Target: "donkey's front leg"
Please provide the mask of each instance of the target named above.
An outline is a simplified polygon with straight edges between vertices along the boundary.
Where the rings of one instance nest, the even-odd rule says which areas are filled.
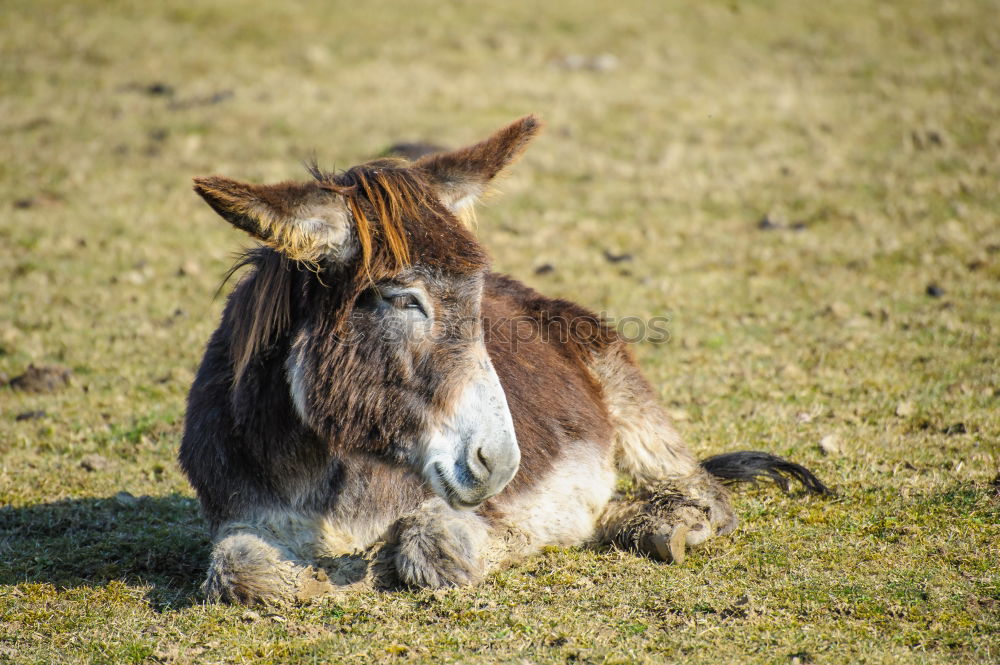
[[[212,551],[208,574],[202,588],[209,601],[251,605],[258,604],[281,604],[289,602],[302,602],[329,592],[333,589],[324,570],[310,565],[299,557],[271,529],[250,523],[230,523],[220,528]]]
[[[471,511],[461,511],[450,508],[442,499],[436,497],[427,500],[416,510],[397,521],[391,529],[387,539],[387,554],[401,582],[412,586],[436,588],[471,584],[480,580],[487,571],[483,556],[485,548],[490,538],[490,527],[482,517]]]

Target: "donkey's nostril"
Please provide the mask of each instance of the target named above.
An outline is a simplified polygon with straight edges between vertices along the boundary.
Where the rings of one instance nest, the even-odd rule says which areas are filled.
[[[476,455],[478,460],[488,473],[493,471],[490,463],[482,447],[478,447],[476,451]]]
[[[469,473],[476,483],[485,483],[491,477],[493,464],[489,461],[489,457],[483,445],[467,448],[466,457],[466,467]]]

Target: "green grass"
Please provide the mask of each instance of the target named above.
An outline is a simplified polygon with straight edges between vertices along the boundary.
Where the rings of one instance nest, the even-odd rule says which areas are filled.
[[[68,389],[38,396],[0,387],[0,663],[396,662],[691,663],[996,662],[1000,655],[1000,489],[997,485],[1000,431],[1000,68],[995,1],[802,3],[780,0],[654,4],[573,0],[536,6],[446,2],[282,3],[7,0],[0,15],[0,326],[0,371],[13,378],[31,364],[61,364],[75,373]],[[793,457],[839,490],[835,500],[783,496],[765,487],[738,494],[741,529],[670,567],[614,551],[551,550],[472,589],[352,595],[279,611],[203,605],[198,591],[210,545],[195,501],[175,462],[187,387],[222,306],[214,291],[244,237],[220,221],[190,192],[190,176],[216,173],[259,182],[304,177],[301,161],[314,153],[325,167],[347,167],[401,140],[425,139],[459,146],[529,111],[546,118],[548,130],[480,212],[478,230],[500,270],[617,318],[669,316],[669,342],[636,346],[641,361],[692,446],[702,455],[752,446]],[[558,63],[571,55],[614,55],[613,70],[567,69]],[[839,436],[841,453],[825,457],[817,445],[828,433]],[[609,264],[603,251],[632,254],[632,261]],[[764,215],[782,226],[766,232],[756,225]],[[39,409],[41,419],[14,418]]]

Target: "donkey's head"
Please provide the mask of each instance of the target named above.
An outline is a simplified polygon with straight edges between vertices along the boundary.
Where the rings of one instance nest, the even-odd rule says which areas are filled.
[[[228,316],[234,403],[265,390],[287,390],[300,420],[324,442],[332,454],[347,450],[370,454],[418,472],[434,491],[455,507],[475,506],[504,488],[518,470],[520,454],[507,401],[484,344],[480,307],[488,258],[463,221],[493,178],[521,153],[540,126],[533,117],[523,118],[478,144],[414,161],[379,160],[330,175],[313,168],[314,182],[255,186],[220,177],[196,178],[195,190],[225,219],[271,248],[257,252],[256,269],[235,292]],[[263,368],[268,363],[284,363],[284,385],[267,385]]]

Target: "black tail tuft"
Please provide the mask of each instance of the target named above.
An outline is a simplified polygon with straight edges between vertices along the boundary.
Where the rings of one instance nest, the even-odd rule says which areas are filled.
[[[799,481],[810,494],[829,495],[833,493],[811,472],[802,466],[771,454],[758,451],[741,451],[713,456],[704,460],[700,463],[708,472],[727,483],[744,482],[755,482],[760,479],[770,479],[786,493],[790,490],[789,477]]]

